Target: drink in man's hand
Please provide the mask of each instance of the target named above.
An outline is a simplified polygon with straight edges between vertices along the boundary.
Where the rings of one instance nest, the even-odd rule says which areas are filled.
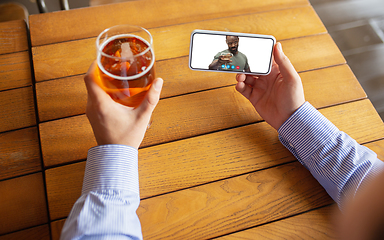
[[[130,107],[136,107],[140,105],[151,85],[155,77],[154,63],[155,59],[152,43],[152,38],[148,31],[139,27],[122,25],[108,29],[99,35],[97,43],[98,45],[98,54],[97,59],[99,68],[98,70],[99,76],[97,79],[99,86],[117,102]],[[139,28],[132,32],[133,29],[128,29],[130,33],[126,34],[122,29],[113,33],[105,33],[117,27],[122,28],[126,27],[133,28]],[[145,35],[149,35],[149,39],[145,39]]]

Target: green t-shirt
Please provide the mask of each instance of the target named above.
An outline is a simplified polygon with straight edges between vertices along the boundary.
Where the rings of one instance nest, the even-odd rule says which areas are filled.
[[[218,70],[238,71],[243,72],[244,70],[249,68],[247,57],[242,53],[238,51],[237,54],[232,56],[231,58],[232,62],[219,66]],[[226,54],[231,52],[227,49],[218,53],[214,56],[214,60],[219,59],[219,57],[222,53]]]

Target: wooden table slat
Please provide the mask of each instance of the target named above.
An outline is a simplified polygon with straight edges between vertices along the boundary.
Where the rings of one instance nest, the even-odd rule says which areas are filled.
[[[20,231],[0,236],[0,240],[21,240],[19,239],[26,240],[50,240],[50,233],[49,226],[50,225],[47,224],[43,225]]]
[[[0,122],[3,124],[0,124],[0,132],[12,130],[31,126],[36,125],[35,109],[34,102],[34,98],[33,94],[32,87],[26,87],[22,88],[16,89],[0,92],[0,109],[2,110],[0,114]]]
[[[28,51],[20,52],[0,55],[0,91],[15,88],[23,87],[32,85],[31,70],[30,59]]]
[[[231,240],[240,239],[244,240],[263,239],[285,240],[288,239],[337,239],[336,228],[334,224],[333,225],[335,215],[340,214],[336,205],[332,205],[319,209],[315,210],[292,217],[282,220],[261,226],[249,229],[236,233],[225,236],[217,239],[222,240]]]
[[[228,130],[184,140],[142,149],[139,150],[139,159],[140,193],[142,198],[154,196],[238,175],[289,162],[294,160],[293,156],[278,142],[277,133],[267,123],[258,123],[252,125]],[[333,123],[360,143],[370,142],[384,137],[384,127],[379,117],[368,100],[350,103],[321,110]],[[47,170],[47,182],[48,196],[51,218],[56,219],[67,216],[73,204],[80,195],[85,166],[85,162],[82,162]],[[384,140],[368,144],[368,147],[374,146],[380,155],[384,155]],[[366,122],[354,121],[353,119],[361,119]],[[363,126],[367,122],[368,127]],[[354,110],[359,109],[364,111]]]
[[[43,123],[39,125],[42,154],[45,167],[53,166],[57,164],[84,159],[86,156],[88,149],[97,145],[96,141],[94,137],[92,129],[85,115],[78,116],[50,122]],[[65,153],[66,156],[61,156],[57,154]]]
[[[87,100],[87,93],[83,78],[85,77],[83,75],[60,79],[36,83],[36,92],[39,121],[42,122],[75,115],[84,114],[85,112]]]
[[[62,229],[65,223],[66,219],[61,219],[63,220],[52,221],[51,224],[51,240],[60,240],[60,237]]]
[[[333,202],[322,187],[300,163],[295,162],[289,164],[204,185],[148,199],[142,200],[137,212],[140,219],[144,238],[151,239],[203,239],[215,237],[283,218],[329,204]]]
[[[30,58],[29,54],[28,31],[26,24],[24,20],[16,20],[14,21],[0,22],[0,91],[32,85],[31,70]]]
[[[153,37],[157,61],[185,56],[189,54],[190,35],[193,30],[198,28],[220,30],[228,30],[236,32],[246,32],[262,34],[273,34],[278,40],[300,37],[322,33],[327,33],[325,28],[314,11],[311,7],[298,8],[268,12],[243,16],[239,16],[184,24],[158,28],[153,29],[149,29]],[[42,46],[32,48],[36,81],[40,81],[76,75],[85,73],[96,56],[95,38],[87,39]],[[220,26],[226,26],[226,29],[220,29]],[[297,22],[309,24],[303,24],[297,25]],[[305,51],[308,49],[304,47],[301,51]],[[288,27],[291,31],[285,31]],[[67,59],[67,61],[62,61],[62,59]],[[315,49],[311,47],[312,52]]]
[[[40,149],[37,126],[29,128],[13,131],[0,134],[0,143],[1,163],[0,180],[1,180],[22,175],[39,171],[41,171],[41,166]]]
[[[271,239],[280,239],[277,237],[282,236],[282,239],[286,239],[286,236],[291,236],[295,240],[299,230],[300,234],[310,235],[314,234],[315,238],[320,234],[325,235],[325,239],[333,238],[332,230],[334,230],[333,223],[328,220],[335,213],[335,206],[330,206],[290,218],[262,226],[243,231],[232,235],[228,235],[219,239],[255,239],[255,236],[270,236]],[[378,140],[364,145],[374,151],[378,154],[378,158],[384,160],[384,140]],[[52,236],[57,236],[52,240],[59,240],[60,233],[66,219],[54,221],[51,223]],[[70,170],[77,172],[77,175],[71,176],[77,178],[71,184],[75,183],[79,186],[83,176],[83,172],[86,164],[82,163],[75,168]],[[72,204],[76,201],[81,191],[80,189],[77,189],[73,195],[74,190],[65,193],[66,197],[69,194],[73,196],[71,201],[67,204],[66,208],[70,209]],[[143,160],[146,162],[145,156],[140,155],[140,169],[150,164],[143,164]],[[143,185],[143,176],[140,181],[143,190],[147,187]],[[144,170],[144,171],[139,176],[150,173]],[[67,172],[63,170],[62,175],[67,174]],[[57,190],[63,186],[56,186]],[[65,199],[64,195],[58,199]],[[276,229],[280,230],[276,234]],[[64,185],[70,185],[65,183],[64,183]]]
[[[347,102],[366,98],[367,96],[354,74],[347,64],[343,64],[338,66],[320,69],[318,70],[299,73],[302,80],[306,100],[312,103],[317,108],[321,108]]]
[[[0,54],[11,53],[23,51],[27,51],[29,48],[28,43],[27,28],[25,20],[13,20],[15,21],[0,22]]]
[[[148,28],[152,28],[217,18],[253,13],[263,12],[278,9],[290,8],[309,5],[308,0],[277,0],[261,1],[245,0],[240,4],[234,1],[225,0],[220,3],[223,7],[218,7],[218,3],[213,1],[198,0],[194,1],[184,0],[168,0],[165,5],[162,1],[154,0],[148,0],[144,1],[135,1],[123,3],[116,5],[109,5],[51,13],[43,15],[31,15],[29,24],[31,33],[31,38],[32,46],[34,46],[79,39],[83,38],[96,37],[100,32],[109,27],[120,24],[128,24],[138,25]],[[82,16],[80,21],[78,16]]]
[[[231,240],[240,239],[244,240],[265,239],[305,239],[309,238],[318,239],[336,239],[335,234],[336,231],[333,222],[334,215],[339,213],[334,204],[329,206],[325,207],[275,222],[256,227],[218,238],[216,239],[225,240]],[[61,231],[66,219],[51,222],[52,240],[59,240]]]
[[[77,163],[51,169],[45,170],[46,178],[46,185],[47,191],[48,205],[50,212],[50,219],[53,220],[68,216],[69,212],[77,199],[81,196],[81,192],[85,167],[85,163],[83,162],[81,163]],[[72,206],[68,206],[68,199],[72,204]],[[69,194],[64,196],[63,193]],[[67,177],[63,178],[64,174]]]
[[[137,212],[141,222],[144,238],[153,239],[204,239],[222,235],[289,216],[329,204],[333,202],[324,190],[300,163],[295,162],[289,164],[225,180],[148,199],[142,201]],[[58,227],[56,231],[60,231],[64,220],[62,220],[57,222]],[[305,197],[306,201],[301,200]]]
[[[34,173],[36,174],[29,175],[8,180],[0,181],[0,223],[1,221],[0,230],[0,234],[4,234],[23,229],[43,224],[48,223],[48,218],[43,179],[42,173]]]

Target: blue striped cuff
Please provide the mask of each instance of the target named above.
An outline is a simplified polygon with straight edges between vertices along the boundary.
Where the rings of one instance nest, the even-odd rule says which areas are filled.
[[[89,149],[83,183],[82,195],[91,191],[104,190],[127,190],[139,194],[138,162],[138,149],[124,145],[102,145]]]
[[[278,131],[280,140],[284,146],[288,148],[303,165],[305,165],[305,160],[314,153],[317,149],[325,144],[329,138],[338,133],[339,130],[315,108],[308,102],[305,102],[280,128]]]

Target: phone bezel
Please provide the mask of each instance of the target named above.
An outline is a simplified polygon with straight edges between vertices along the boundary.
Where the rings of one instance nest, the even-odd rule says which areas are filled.
[[[268,75],[271,71],[273,60],[273,53],[274,45],[276,44],[276,40],[274,36],[270,35],[254,34],[247,33],[231,32],[222,31],[204,30],[197,29],[193,31],[192,31],[190,39],[189,61],[188,65],[191,70],[200,71],[217,72],[238,73],[248,74],[255,75]],[[242,37],[263,38],[271,39],[273,42],[272,50],[270,55],[268,71],[264,73],[258,72],[246,72],[234,71],[220,70],[216,70],[197,68],[193,68],[191,65],[192,60],[193,40],[194,36],[196,33],[200,34],[225,35],[235,36]]]

